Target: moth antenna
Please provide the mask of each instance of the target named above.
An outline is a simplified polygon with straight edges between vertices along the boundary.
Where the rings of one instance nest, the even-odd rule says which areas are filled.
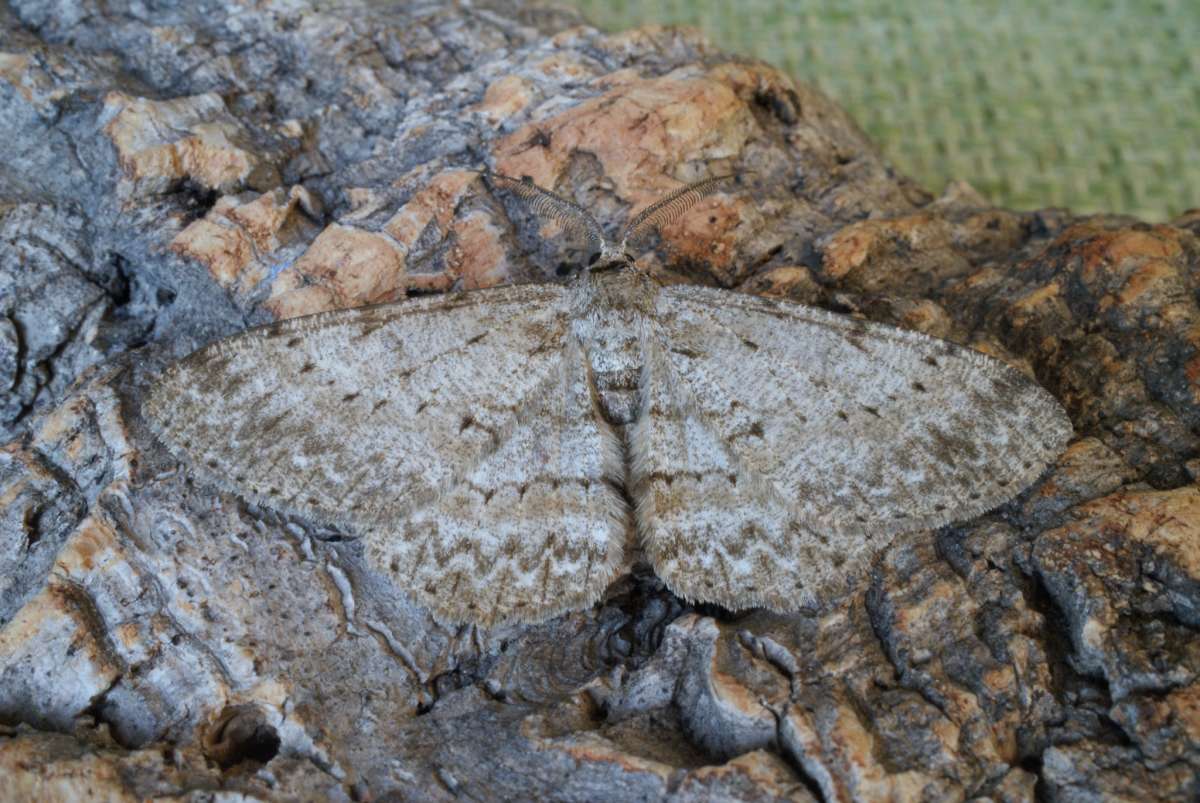
[[[492,184],[506,189],[519,199],[538,217],[559,222],[563,227],[576,236],[585,238],[594,251],[608,253],[611,249],[599,224],[591,214],[578,204],[551,191],[537,185],[527,176],[521,179],[487,171],[479,171]]]
[[[624,252],[626,243],[643,235],[650,230],[676,221],[703,198],[724,188],[744,174],[727,174],[706,179],[683,186],[647,207],[627,223],[622,233],[620,250]]]

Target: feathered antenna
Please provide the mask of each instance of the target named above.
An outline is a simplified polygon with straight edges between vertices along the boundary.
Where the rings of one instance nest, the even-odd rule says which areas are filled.
[[[723,188],[732,181],[738,178],[739,174],[729,174],[705,179],[682,187],[644,209],[627,223],[621,235],[620,253],[624,253],[628,242],[644,234],[650,230],[676,221],[704,197]]]
[[[608,256],[613,249],[606,239],[600,226],[593,216],[576,203],[537,185],[528,176],[519,179],[487,171],[480,171],[487,180],[508,190],[527,204],[533,213],[540,217],[555,220],[576,236],[584,237],[592,248],[601,252],[602,256]]]

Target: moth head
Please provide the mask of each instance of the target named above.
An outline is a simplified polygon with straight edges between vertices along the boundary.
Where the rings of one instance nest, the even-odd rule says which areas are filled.
[[[574,234],[586,239],[592,247],[600,249],[589,261],[587,271],[607,270],[633,265],[634,259],[626,246],[647,232],[677,220],[705,196],[728,187],[739,180],[738,174],[720,175],[682,186],[644,209],[626,224],[616,245],[606,237],[600,225],[588,211],[573,201],[535,184],[529,175],[519,179],[483,170],[484,177],[494,185],[506,188],[539,216],[557,221]]]
[[[613,245],[606,240],[601,243],[601,250],[592,255],[588,263],[588,270],[593,272],[616,269],[631,266],[634,262],[633,256],[627,251]]]

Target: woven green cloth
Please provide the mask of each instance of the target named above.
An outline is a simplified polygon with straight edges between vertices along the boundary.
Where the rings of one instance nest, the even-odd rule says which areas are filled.
[[[1166,219],[1200,203],[1200,0],[958,0],[920,0],[900,3],[887,0],[743,0],[731,4],[702,0],[576,0],[576,6],[598,26],[614,31],[649,23],[696,25],[724,49],[761,58],[821,88],[851,112],[896,165],[936,192],[950,179],[964,178],[996,203],[1015,208],[1066,206],[1077,212],[1125,212],[1151,220]]]

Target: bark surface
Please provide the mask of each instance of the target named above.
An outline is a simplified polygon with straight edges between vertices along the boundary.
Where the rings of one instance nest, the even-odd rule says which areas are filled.
[[[762,64],[720,54],[689,31],[651,28],[605,36],[564,12],[501,3],[215,2],[173,4],[11,0],[0,9],[0,336],[0,666],[0,796],[16,799],[204,799],[222,790],[264,800],[635,799],[1193,800],[1200,790],[1200,212],[1167,224],[993,208],[964,184],[934,196],[893,171],[844,113],[817,92]],[[772,294],[937,335],[994,354],[1034,376],[1068,407],[1077,436],[1040,483],[998,510],[964,525],[902,536],[849,592],[800,617],[685,605],[642,566],[617,581],[595,607],[532,627],[445,630],[366,565],[357,540],[249,505],[190,479],[148,432],[139,410],[148,382],[172,360],[215,338],[270,319],[463,287],[551,279],[585,258],[559,230],[539,225],[470,172],[486,165],[572,196],[611,228],[681,182],[742,169],[756,171],[758,195],[715,195],[662,232],[638,264],[666,278]]]

